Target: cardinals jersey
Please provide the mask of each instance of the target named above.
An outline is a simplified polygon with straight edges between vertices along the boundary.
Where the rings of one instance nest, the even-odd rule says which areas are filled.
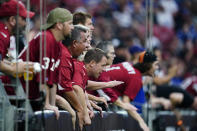
[[[139,71],[133,67],[131,63],[127,62],[123,62],[123,63],[112,65],[103,72],[102,73],[100,76],[101,78],[104,77],[110,77],[110,81],[111,80],[123,81],[124,83],[111,89],[119,96],[127,95],[132,101],[135,98],[139,91],[142,87],[142,77],[140,71]]]
[[[59,79],[58,90],[59,95],[62,95],[63,92],[71,91],[73,90],[72,85],[72,81],[74,70],[73,58],[72,57],[70,53],[67,48],[63,45],[61,45],[62,51],[61,59],[59,75]]]
[[[77,85],[79,86],[85,91],[88,79],[88,77],[86,69],[84,63],[80,61],[76,60],[74,62],[74,69],[75,69],[73,77],[73,85]]]
[[[20,58],[24,60],[22,61],[26,61],[28,59],[26,58],[27,52],[27,48],[29,48],[29,61],[35,62],[39,62],[42,66],[42,77],[41,79],[43,84],[45,80],[47,84],[50,88],[54,83],[58,83],[58,69],[60,62],[61,50],[60,45],[61,47],[61,42],[57,42],[54,37],[51,31],[47,29],[46,33],[42,32],[37,34],[37,35],[21,53],[22,54]],[[33,99],[38,97],[39,93],[39,87],[40,77],[39,73],[34,76],[33,80],[29,81],[29,92],[30,96],[29,97]],[[20,80],[22,81],[23,87],[25,87],[25,83],[24,79]],[[41,35],[42,37],[42,42],[40,46]],[[45,70],[46,72],[46,76],[44,76],[45,74]]]
[[[10,34],[7,27],[5,26],[6,25],[0,22],[0,51],[1,59],[0,57],[1,60],[5,58],[8,51],[8,49],[10,45]]]

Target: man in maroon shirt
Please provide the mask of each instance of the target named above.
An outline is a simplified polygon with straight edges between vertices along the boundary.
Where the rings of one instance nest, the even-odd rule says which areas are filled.
[[[93,110],[85,90],[88,82],[88,75],[90,75],[88,71],[89,71],[90,68],[97,72],[102,72],[103,68],[106,64],[106,57],[104,52],[100,50],[96,49],[92,49],[87,52],[87,54],[92,62],[90,67],[90,62],[89,62],[86,64],[83,63],[85,62],[78,61],[74,61],[74,66],[75,70],[72,81],[73,81],[73,87],[76,92],[77,93],[84,110],[85,116],[89,118],[88,109],[89,109],[91,114],[90,115],[90,119],[92,114],[93,116]],[[94,105],[98,110],[98,108],[102,111],[100,107]]]
[[[39,84],[41,81],[41,86],[42,88],[46,88],[46,94],[45,109],[49,109],[54,111],[56,114],[57,119],[59,117],[59,113],[57,108],[55,105],[55,99],[57,83],[59,82],[58,78],[59,70],[58,68],[60,63],[61,49],[62,45],[61,41],[65,39],[65,37],[69,36],[72,28],[73,28],[72,23],[72,15],[67,9],[61,8],[56,8],[49,12],[47,19],[47,23],[42,27],[47,31],[43,31],[36,36],[22,52],[21,58],[24,60],[28,59],[26,58],[27,48],[29,48],[29,60],[35,62],[40,62],[42,66],[42,76],[39,75],[41,74],[37,74],[29,84],[29,98],[31,99],[35,99],[39,97]],[[42,48],[40,48],[40,44],[42,43]],[[25,87],[24,80],[22,80],[23,82],[24,87]],[[41,40],[43,41],[40,43],[40,39]],[[46,75],[45,77],[45,73],[46,71]]]
[[[144,75],[148,75],[152,76],[154,75],[154,71],[158,68],[158,62],[155,55],[150,52],[145,52],[141,53],[140,56],[139,63],[133,66],[131,63],[125,62],[107,67],[105,71],[101,73],[101,74],[98,79],[98,81],[105,81],[114,80],[123,81],[124,83],[120,85],[113,88],[103,89],[103,94],[108,96],[109,100],[113,102],[115,102],[118,98],[118,96],[122,96],[123,100],[124,103],[128,103],[129,104],[136,96],[139,91],[142,87],[142,80],[141,76]],[[103,44],[102,41],[100,47],[98,43],[97,48],[103,49],[108,55],[108,64],[111,65],[115,56],[114,53],[114,49],[112,45],[108,44]],[[131,111],[131,110],[127,112],[138,121],[142,129],[146,131],[149,130],[147,126],[143,120],[140,116],[136,111]]]
[[[71,34],[71,37],[66,38],[63,42],[64,45],[62,47],[62,53],[60,67],[59,81],[58,88],[58,93],[63,97],[69,101],[76,111],[79,118],[79,123],[81,130],[83,126],[83,124],[90,124],[91,122],[87,115],[88,114],[84,114],[83,106],[80,102],[77,95],[76,94],[73,85],[73,81],[72,81],[75,70],[73,61],[76,61],[77,57],[85,50],[87,50],[90,46],[88,42],[87,43],[87,38],[86,33],[87,29],[86,28],[81,26],[76,26],[78,27],[75,27]]]
[[[19,31],[23,29],[26,25],[26,22],[25,17],[26,19],[29,13],[29,17],[32,18],[34,15],[34,13],[32,12],[27,11],[27,10],[21,1],[14,0],[10,0],[10,1],[4,3],[0,5],[0,71],[4,72],[6,74],[12,75],[16,74],[16,72],[20,73],[24,73],[27,63],[25,62],[18,62],[18,66],[15,64],[11,63],[7,63],[1,60],[5,59],[6,56],[8,52],[8,49],[10,45],[10,36],[12,35],[16,35],[16,31],[17,23],[19,28],[18,29]],[[27,65],[29,65],[29,68],[32,68],[33,64],[31,63]],[[17,6],[19,11],[18,17],[16,17],[17,15]],[[18,68],[15,67],[17,66]]]
[[[100,77],[104,77],[109,76],[110,78],[110,80],[117,80],[125,82],[122,85],[112,88],[116,95],[121,96],[122,96],[123,100],[123,102],[128,103],[130,103],[130,101],[134,100],[139,91],[142,87],[142,75],[147,75],[152,76],[154,75],[154,71],[158,68],[158,63],[156,59],[156,56],[150,52],[144,52],[140,54],[140,56],[139,63],[133,66],[132,65],[131,63],[125,62],[115,65],[113,65],[106,69],[106,72],[103,72]],[[145,130],[149,130],[145,123],[143,121],[137,113],[138,112],[133,111],[131,112],[129,112],[139,123],[142,129]]]

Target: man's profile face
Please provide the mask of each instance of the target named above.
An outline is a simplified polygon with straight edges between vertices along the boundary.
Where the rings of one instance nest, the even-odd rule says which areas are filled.
[[[19,34],[22,34],[24,30],[25,31],[25,27],[26,27],[26,18],[22,17],[21,16],[15,17],[15,20],[17,21],[14,27],[13,27],[13,35],[16,35],[17,34],[17,29],[19,31]],[[17,27],[17,22],[18,22],[18,27]],[[17,28],[18,28],[18,29]]]
[[[93,19],[87,18],[85,23],[85,27],[86,26],[90,29],[91,33],[93,32],[94,28],[92,20]]]
[[[108,65],[112,65],[114,59],[116,55],[115,56],[115,51],[113,46],[111,44],[109,47],[108,45],[108,50],[107,57],[108,55],[107,63]]]
[[[98,78],[102,72],[103,70],[106,66],[107,62],[107,58],[104,56],[103,56],[100,62],[96,63],[93,68],[93,74],[95,78]]]
[[[71,30],[74,28],[72,22],[72,20],[70,20],[68,21],[63,23],[63,33],[64,37],[69,36],[71,34]]]
[[[85,32],[81,32],[80,35],[81,33],[81,37],[80,41],[76,41],[77,43],[76,44],[75,51],[76,57],[80,56],[83,52],[88,50],[89,47],[90,49],[90,43],[88,41],[87,36]]]
[[[153,62],[152,67],[153,68],[149,68],[151,69],[147,72],[147,75],[154,77],[155,70],[156,71],[159,67],[159,63],[160,62],[157,61]]]

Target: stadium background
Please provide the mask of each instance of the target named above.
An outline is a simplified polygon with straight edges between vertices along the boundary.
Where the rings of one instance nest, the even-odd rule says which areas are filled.
[[[172,65],[178,65],[179,69],[176,76],[170,81],[170,84],[175,85],[180,85],[183,80],[189,76],[196,74],[197,60],[197,18],[196,16],[197,12],[196,8],[197,4],[197,0],[153,0],[153,36],[150,38],[146,38],[146,2],[148,1],[142,0],[43,0],[43,7],[40,6],[40,0],[30,0],[30,10],[35,12],[36,16],[30,21],[30,33],[28,34],[29,40],[32,39],[35,34],[40,31],[40,24],[39,26],[40,18],[40,10],[42,10],[43,17],[44,21],[46,18],[46,14],[52,9],[56,7],[61,7],[65,8],[69,10],[73,13],[77,11],[81,11],[90,13],[93,17],[95,29],[93,33],[93,45],[97,43],[97,41],[104,40],[111,40],[116,50],[116,58],[114,63],[118,63],[124,61],[130,61],[131,55],[129,51],[129,47],[133,45],[138,45],[146,48],[150,48],[148,44],[147,39],[151,39],[151,48],[156,47],[162,50],[162,56],[163,60],[161,65],[164,72],[167,72],[169,67]],[[22,0],[26,4],[27,0]]]

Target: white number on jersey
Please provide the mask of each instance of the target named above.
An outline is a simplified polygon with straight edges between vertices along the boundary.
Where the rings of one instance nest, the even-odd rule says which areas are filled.
[[[43,70],[44,69],[48,69],[50,61],[51,60],[47,57],[45,57],[43,58],[44,64],[45,65],[42,65]]]
[[[111,68],[106,68],[105,71],[117,70],[121,68],[119,67],[109,67]]]
[[[122,64],[124,68],[128,71],[128,74],[135,74],[136,73],[134,69],[131,65],[131,64],[127,62],[123,62]]]
[[[50,69],[52,71],[54,71],[56,67],[57,68],[59,66],[60,60],[58,59],[55,63],[55,61],[52,57],[51,61],[48,57],[44,57],[43,60],[44,61],[44,65],[42,65],[42,68],[46,70],[47,68],[48,70],[50,62],[52,62],[52,65]]]

